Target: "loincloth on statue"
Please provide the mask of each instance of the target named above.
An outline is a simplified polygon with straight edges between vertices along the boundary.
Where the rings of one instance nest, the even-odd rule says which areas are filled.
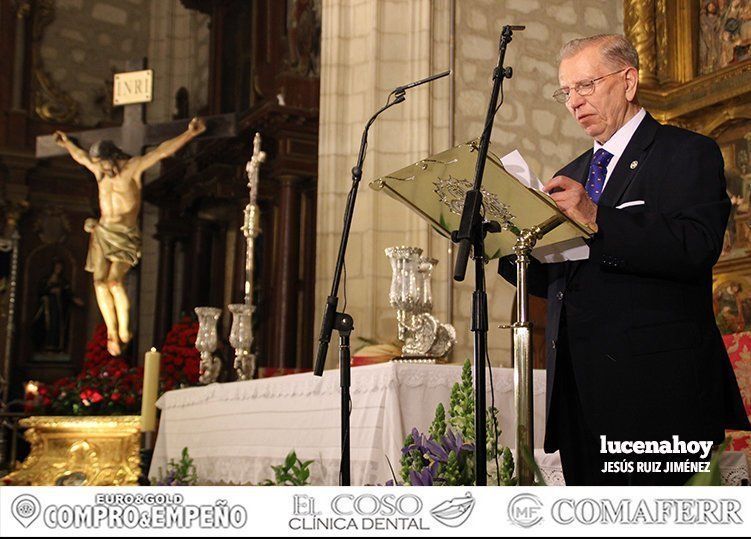
[[[90,228],[91,239],[90,240],[85,269],[94,274],[96,265],[96,256],[100,253],[106,260],[124,262],[134,267],[141,257],[141,234],[137,227],[130,227],[118,224],[103,224],[92,219],[87,221],[87,228]]]

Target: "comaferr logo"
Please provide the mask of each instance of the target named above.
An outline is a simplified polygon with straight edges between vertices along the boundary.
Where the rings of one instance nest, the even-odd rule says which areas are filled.
[[[512,498],[509,504],[507,513],[510,522],[515,525],[525,528],[530,528],[541,522],[543,518],[543,505],[540,499],[535,495],[526,493],[522,493]]]
[[[596,524],[655,524],[660,525],[671,524],[743,524],[741,513],[742,506],[740,501],[735,499],[657,499],[653,500],[637,499],[619,499],[621,500],[587,498],[578,500],[567,498],[556,500],[551,507],[551,516],[554,521],[562,525],[579,524],[591,525]]]

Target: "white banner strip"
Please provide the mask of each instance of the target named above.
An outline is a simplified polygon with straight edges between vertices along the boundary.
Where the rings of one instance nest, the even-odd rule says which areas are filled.
[[[191,532],[201,536],[352,536],[445,536],[456,530],[463,536],[498,536],[511,535],[548,536],[626,536],[654,534],[664,536],[736,536],[746,532],[751,521],[751,489],[739,487],[656,487],[645,488],[545,487],[435,487],[431,488],[333,487],[1,487],[0,492],[0,536],[83,536],[89,529],[105,536],[183,536]]]

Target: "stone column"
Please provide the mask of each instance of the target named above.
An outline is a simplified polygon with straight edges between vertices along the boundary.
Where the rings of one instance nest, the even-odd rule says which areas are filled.
[[[165,121],[171,119],[174,112],[175,96],[180,87],[185,87],[189,95],[190,114],[195,114],[206,105],[209,79],[209,29],[210,17],[198,11],[186,9],[178,0],[161,0],[157,2],[150,2],[150,36],[148,48],[149,67],[154,69],[154,99],[147,109],[147,115],[149,123]]]
[[[316,339],[320,321],[321,310],[329,293],[342,225],[342,216],[351,182],[351,169],[356,160],[362,130],[369,117],[383,105],[390,89],[431,74],[431,2],[427,0],[368,0],[356,2],[323,1],[323,19],[318,190],[316,266]],[[405,102],[383,114],[370,131],[369,146],[347,253],[347,311],[353,316],[355,325],[351,341],[356,344],[358,336],[389,342],[396,337],[395,315],[388,302],[391,269],[384,254],[384,247],[406,244],[427,248],[428,226],[404,206],[368,187],[369,181],[429,154],[431,129],[430,106],[431,87],[425,86],[410,91]],[[336,366],[337,338],[335,333],[329,351],[328,366]],[[344,286],[339,292],[340,308],[344,301]]]

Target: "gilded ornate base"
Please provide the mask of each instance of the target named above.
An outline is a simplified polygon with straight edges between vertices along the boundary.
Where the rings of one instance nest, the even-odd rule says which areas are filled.
[[[24,437],[32,445],[30,454],[17,470],[2,479],[4,483],[12,485],[83,485],[90,486],[137,485],[140,471],[140,416],[73,417],[69,416],[34,416],[20,421],[21,426],[27,428]]]

